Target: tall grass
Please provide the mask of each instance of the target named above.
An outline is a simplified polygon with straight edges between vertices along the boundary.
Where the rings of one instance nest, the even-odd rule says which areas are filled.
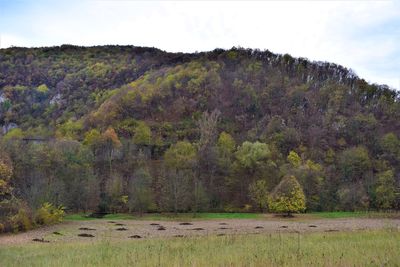
[[[32,244],[19,246],[0,247],[0,266],[400,266],[400,233],[397,229],[376,231],[331,233],[311,233],[303,235],[297,233],[252,235],[211,236],[183,238],[146,239],[115,242],[107,240],[91,243]]]

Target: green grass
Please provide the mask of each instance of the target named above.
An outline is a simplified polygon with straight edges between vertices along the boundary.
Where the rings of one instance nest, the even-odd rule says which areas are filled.
[[[181,213],[177,214],[169,213],[149,213],[142,216],[130,214],[108,214],[102,219],[113,220],[129,220],[133,219],[138,220],[199,220],[226,219],[260,219],[264,218],[283,219],[283,218],[276,217],[272,214],[246,213],[199,213],[195,214],[191,213]],[[289,220],[325,219],[348,218],[400,218],[400,213],[370,212],[352,212],[338,211],[336,212],[316,212],[304,214],[296,214],[294,218],[289,218]],[[87,217],[86,214],[67,214],[64,220],[71,221],[97,220],[99,219]]]
[[[33,244],[14,246],[0,247],[0,265],[5,267],[12,266],[399,266],[400,260],[400,231],[387,229],[377,231],[330,233],[312,233],[301,235],[296,233],[286,234],[279,234],[220,236],[212,236],[181,238],[150,239],[113,242],[106,240],[99,242],[85,243]]]
[[[399,217],[400,215],[398,212],[370,212],[364,211],[354,212],[339,211],[335,212],[319,212],[309,213],[313,216],[320,218],[332,219],[339,218],[388,218]]]
[[[132,219],[143,220],[180,220],[213,219],[251,219],[262,218],[263,214],[251,213],[196,213],[198,214],[188,213],[171,214],[167,213],[165,214],[155,213],[151,213],[145,214],[143,216],[127,214],[110,214],[106,215],[103,219],[112,220],[128,220]],[[96,218],[91,218],[86,216],[86,214],[67,214],[64,219],[68,221],[77,221],[92,220],[96,220]]]

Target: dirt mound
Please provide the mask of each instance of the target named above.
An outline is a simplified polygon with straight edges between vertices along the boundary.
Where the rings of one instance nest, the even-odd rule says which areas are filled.
[[[122,227],[121,228],[117,228],[116,231],[126,231],[129,229]]]
[[[51,241],[45,240],[43,239],[45,238],[38,239],[40,238],[35,238],[33,239],[32,240],[32,241],[45,243],[49,243]]]
[[[316,228],[318,226],[314,225],[309,225],[308,227],[312,228]]]
[[[204,228],[194,228],[191,230],[198,231],[204,230]]]
[[[58,235],[64,235],[59,232],[56,231],[51,234]]]
[[[94,237],[94,235],[85,233],[81,233],[83,234],[78,234],[79,237]]]
[[[179,225],[194,225],[192,223],[186,222],[181,222],[183,223],[179,223]]]
[[[89,231],[93,231],[97,230],[93,228],[82,227],[80,228],[78,229],[80,230]]]
[[[156,229],[160,231],[166,230],[167,229],[163,226],[160,226]]]
[[[288,226],[284,225],[282,226],[279,227],[281,228],[288,228]]]
[[[140,235],[131,235],[133,236],[129,236],[129,238],[139,239],[142,238]]]
[[[159,226],[161,224],[155,223],[150,223],[150,225],[155,226]]]
[[[114,224],[117,226],[125,226],[125,224],[119,223]]]

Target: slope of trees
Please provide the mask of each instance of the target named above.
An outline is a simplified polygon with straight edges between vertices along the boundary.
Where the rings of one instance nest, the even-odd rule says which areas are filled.
[[[157,211],[195,211],[277,210],[276,197],[289,184],[286,177],[295,177],[305,197],[304,204],[307,211],[324,210],[400,209],[400,112],[399,93],[385,86],[369,84],[344,67],[332,63],[312,62],[305,59],[263,51],[237,48],[192,54],[168,53],[156,49],[125,46],[80,47],[66,46],[47,48],[12,48],[0,50],[0,123],[3,131],[0,137],[2,165],[12,166],[12,174],[0,178],[1,202],[12,193],[32,215],[47,202],[56,207],[63,206],[70,211],[138,212]]]

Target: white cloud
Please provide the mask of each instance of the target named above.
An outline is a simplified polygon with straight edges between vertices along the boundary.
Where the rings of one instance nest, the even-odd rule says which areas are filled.
[[[324,1],[320,2],[314,1],[259,1],[251,2],[227,1],[185,2],[85,1],[77,2],[73,1],[57,5],[46,5],[41,2],[14,16],[8,16],[8,20],[15,20],[15,25],[9,29],[0,29],[4,37],[2,47],[12,45],[39,46],[59,45],[65,43],[81,45],[126,44],[157,47],[169,51],[179,51],[188,52],[210,50],[217,47],[226,48],[239,45],[245,47],[265,49],[280,53],[289,53],[295,56],[307,57],[313,60],[323,60],[335,62],[354,69],[362,77],[374,82],[383,83],[399,88],[400,66],[400,46],[400,33],[384,28],[387,23],[397,22],[400,28],[400,5],[391,1]]]

